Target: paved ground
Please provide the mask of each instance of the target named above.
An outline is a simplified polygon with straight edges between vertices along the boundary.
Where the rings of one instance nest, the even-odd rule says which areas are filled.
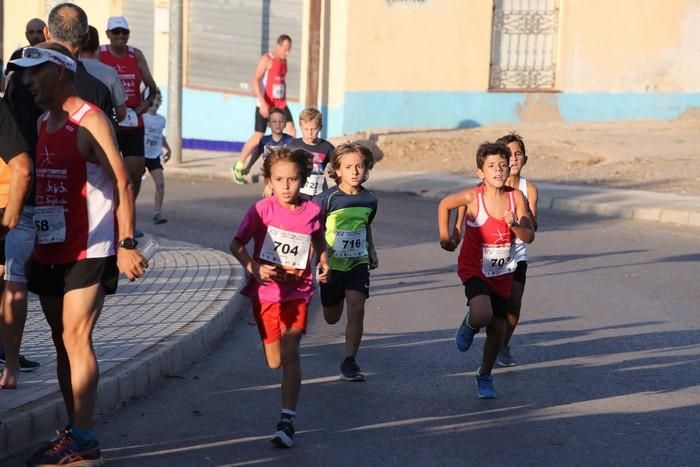
[[[226,330],[235,312],[235,305],[228,306],[234,296],[236,282],[242,278],[239,270],[228,255],[194,246],[162,241],[162,248],[155,257],[153,268],[143,280],[132,284],[123,284],[118,295],[111,298],[101,319],[96,338],[103,377],[100,388],[99,411],[105,413],[125,401],[157,386],[162,378],[180,371]],[[34,440],[44,438],[62,419],[52,366],[48,335],[41,316],[33,304],[22,352],[45,362],[44,368],[34,374],[23,375],[20,390],[3,392],[0,398],[0,453],[16,452]],[[541,185],[542,209],[553,208],[582,214],[591,213],[616,217],[669,223],[692,227],[700,225],[700,199],[673,195],[552,185]],[[430,197],[438,197],[468,185],[470,181],[461,176],[442,174],[408,173],[387,173],[379,169],[373,173],[370,187],[387,191],[407,192]],[[227,180],[232,155],[221,153],[190,153],[181,167],[167,166],[169,176]],[[204,231],[201,225],[192,227],[196,240]]]

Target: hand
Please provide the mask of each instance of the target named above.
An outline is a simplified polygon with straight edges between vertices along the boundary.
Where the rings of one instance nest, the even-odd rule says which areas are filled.
[[[303,278],[305,274],[306,270],[304,269],[299,269],[291,267],[277,266],[277,275],[276,280],[285,282],[292,281],[297,281]]]
[[[370,270],[378,268],[379,264],[378,258],[376,252],[377,251],[371,250],[373,251],[369,251],[369,268]]]
[[[330,277],[330,268],[328,262],[320,261],[318,265],[317,274],[317,279],[319,283],[327,283]]]
[[[515,221],[515,217],[514,213],[510,210],[506,210],[504,216],[504,220],[508,227],[512,227],[513,225],[517,225]]]
[[[170,160],[171,156],[171,152],[170,150],[166,150],[165,154],[162,157],[163,164],[164,163],[166,163]]]
[[[260,105],[259,109],[260,113],[263,118],[267,119],[269,115],[269,110],[268,105],[264,102],[263,101]]]
[[[452,238],[451,238],[447,240],[440,240],[440,244],[441,248],[447,251],[451,252],[455,250],[457,246],[457,242]]]
[[[137,249],[118,248],[117,257],[117,264],[119,271],[126,275],[129,280],[133,281],[137,278],[141,277],[145,272],[145,270],[148,266],[148,262]]]
[[[277,267],[270,265],[264,264],[260,264],[256,262],[252,262],[250,271],[257,281],[261,283],[265,283],[270,281],[276,279],[278,274]]]

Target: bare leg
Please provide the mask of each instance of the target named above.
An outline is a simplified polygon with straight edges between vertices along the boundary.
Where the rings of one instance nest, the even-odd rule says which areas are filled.
[[[70,366],[63,342],[62,338],[63,332],[62,315],[63,303],[63,297],[47,296],[41,296],[40,300],[43,312],[51,330],[52,338],[56,351],[57,371],[57,377],[62,396],[64,400],[69,421],[72,424],[74,420],[74,408],[71,384]]]
[[[494,317],[486,329],[487,334],[484,346],[484,351],[479,374],[483,375],[487,375],[491,373],[498,354],[503,344],[503,340],[505,332],[505,319]]]
[[[155,185],[155,190],[154,211],[159,213],[162,209],[164,195],[164,185],[165,187],[163,169],[156,169],[150,172],[150,173]]]
[[[282,332],[281,345],[282,367],[283,371],[282,380],[282,408],[295,410],[299,396],[301,381],[301,372],[300,365],[299,348],[302,332],[297,329],[291,329]]]
[[[266,361],[270,369],[278,369],[282,365],[281,348],[281,341],[280,340],[270,343],[263,343],[264,350]]]
[[[522,302],[522,298],[524,293],[524,284],[514,281],[513,283],[510,303],[510,307],[506,322],[504,344],[505,346],[509,345],[510,340],[519,321]]]
[[[345,357],[356,357],[363,335],[364,307],[367,297],[363,292],[352,290],[345,290],[347,306],[347,323],[346,332]]]
[[[245,166],[246,161],[254,149],[259,143],[264,134],[265,133],[256,131],[253,134],[244,145],[240,153],[240,157],[239,161]]]
[[[126,164],[128,173],[133,185],[134,200],[135,202],[140,191],[141,183],[145,168],[145,159],[143,155],[140,156],[136,155],[124,156],[125,165]]]
[[[5,388],[13,388],[17,386],[17,377],[19,370],[19,354],[27,313],[27,285],[23,283],[8,281],[4,289],[2,296],[2,320],[0,323],[0,329],[5,352],[6,364],[0,382],[0,387]]]
[[[327,306],[329,307],[324,306],[323,309],[324,318],[327,323],[331,325],[336,324],[340,320],[343,311],[344,301],[340,301],[340,303],[332,306]]]
[[[62,321],[63,325],[63,343],[70,367],[70,384],[72,389],[73,407],[74,412],[73,425],[81,429],[91,429],[93,425],[94,410],[98,380],[98,366],[92,342],[92,333],[104,302],[104,291],[100,283],[85,288],[73,290],[65,294],[63,301]]]

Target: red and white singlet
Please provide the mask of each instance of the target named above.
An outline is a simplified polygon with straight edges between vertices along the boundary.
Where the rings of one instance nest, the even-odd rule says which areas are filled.
[[[141,91],[142,76],[137,60],[134,47],[128,47],[126,56],[116,56],[110,52],[109,45],[100,45],[100,51],[99,58],[101,62],[115,69],[125,90],[127,98],[126,105],[128,108],[127,115],[123,121],[119,123],[120,127],[126,128],[143,126],[142,116],[137,114],[132,110],[139,106],[142,102]]]
[[[517,265],[514,260],[514,245],[516,236],[504,220],[495,218],[487,211],[484,200],[484,188],[482,184],[476,190],[478,208],[475,219],[465,218],[464,240],[458,257],[458,275],[463,283],[473,277],[479,277],[497,294],[505,298],[510,298],[513,279],[513,273]],[[506,186],[505,190],[508,194],[508,209],[515,211],[514,189]]]
[[[86,102],[80,109],[70,116],[67,122],[56,132],[47,132],[47,123],[50,113],[45,113],[41,119],[37,145],[35,166],[36,204],[34,220],[37,233],[37,240],[34,251],[35,260],[45,264],[64,264],[84,259],[114,256],[116,240],[115,188],[106,171],[97,162],[90,162],[78,151],[77,138],[81,120],[90,112],[102,112],[96,107]]]
[[[273,53],[267,53],[271,60],[270,68],[266,71],[262,79],[262,86],[264,89],[264,98],[268,107],[277,107],[282,109],[287,107],[286,98],[286,85],[287,61],[277,58]]]

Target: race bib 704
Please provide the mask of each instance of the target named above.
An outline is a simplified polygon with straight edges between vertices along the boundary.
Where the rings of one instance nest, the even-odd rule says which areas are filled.
[[[311,237],[310,235],[291,232],[269,226],[259,256],[262,259],[271,263],[298,269],[305,269],[307,265],[311,242]]]

